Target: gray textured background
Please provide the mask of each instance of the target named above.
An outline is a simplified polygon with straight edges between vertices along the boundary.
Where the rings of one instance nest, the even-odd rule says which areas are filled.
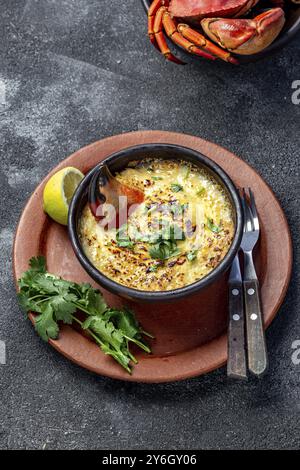
[[[166,129],[194,134],[216,142],[239,154],[259,171],[275,191],[287,215],[295,244],[295,269],[299,261],[299,139],[300,107],[291,103],[291,83],[300,78],[299,55],[299,37],[283,51],[266,61],[239,68],[203,62],[184,67],[167,64],[151,47],[146,37],[146,18],[138,0],[0,0],[0,88],[6,92],[0,101],[0,187],[0,267],[1,271],[0,338],[7,345],[7,366],[0,365],[0,448],[101,448],[105,449],[140,448],[299,448],[300,367],[291,363],[291,343],[300,337],[299,295],[299,276],[296,270],[285,302],[267,335],[271,362],[269,374],[262,380],[241,384],[227,381],[224,368],[203,377],[176,384],[160,385],[136,385],[94,376],[67,361],[39,339],[17,305],[11,271],[11,245],[18,219],[28,197],[42,177],[56,164],[76,149],[109,135],[137,129]]]

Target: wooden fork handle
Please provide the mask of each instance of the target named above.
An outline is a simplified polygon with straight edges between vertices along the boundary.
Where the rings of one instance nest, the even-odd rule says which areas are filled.
[[[243,298],[243,287],[241,282],[229,282],[229,315],[228,338],[228,352],[227,373],[228,377],[238,379],[247,380],[247,370],[245,346],[245,324]]]
[[[259,283],[257,279],[252,280],[248,279],[243,282],[246,322],[247,335],[248,365],[249,369],[255,376],[262,376],[266,371],[268,367],[268,362],[265,337],[262,312],[259,291]]]

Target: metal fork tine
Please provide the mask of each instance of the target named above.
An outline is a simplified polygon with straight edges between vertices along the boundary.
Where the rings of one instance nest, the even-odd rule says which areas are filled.
[[[244,219],[244,233],[246,230],[246,223],[247,219],[246,204],[243,196],[243,192],[241,188],[240,193],[240,195],[242,207]]]
[[[259,230],[259,222],[258,215],[256,207],[254,195],[251,189],[249,188],[250,201],[251,209],[253,216],[253,220],[254,228],[255,230]]]
[[[249,227],[251,224],[251,230],[255,230],[254,223],[254,219],[250,204],[249,205],[250,196],[249,189],[251,188],[248,188],[248,192],[246,188],[244,188],[245,200],[247,208],[249,221]]]
[[[253,222],[253,218],[250,210],[248,204],[247,199],[246,192],[245,188],[243,188],[242,193],[242,201],[244,213],[245,225],[245,231],[253,231],[254,227]]]

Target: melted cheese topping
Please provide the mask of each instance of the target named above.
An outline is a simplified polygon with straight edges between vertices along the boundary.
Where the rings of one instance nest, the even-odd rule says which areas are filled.
[[[109,278],[120,284],[136,289],[150,291],[161,291],[179,288],[201,279],[213,270],[221,261],[229,250],[234,234],[235,228],[231,203],[221,185],[204,170],[190,163],[172,160],[147,159],[142,162],[133,162],[124,170],[115,176],[118,180],[130,186],[144,190],[145,200],[130,216],[127,223],[128,231],[123,239],[116,229],[104,230],[92,215],[88,205],[84,208],[79,225],[79,235],[85,254],[96,268]],[[121,234],[126,231],[126,227],[122,227]]]

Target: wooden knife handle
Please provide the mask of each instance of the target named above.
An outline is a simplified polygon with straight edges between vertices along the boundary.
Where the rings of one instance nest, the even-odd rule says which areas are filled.
[[[245,344],[245,324],[243,298],[243,288],[241,283],[230,282],[229,287],[229,315],[228,338],[228,351],[227,374],[230,377],[245,380],[247,379],[247,370]]]
[[[245,309],[247,332],[248,365],[249,369],[254,375],[259,376],[263,375],[266,371],[268,367],[268,362],[263,320],[259,291],[259,284],[257,279],[249,280],[250,279],[244,281],[243,285],[244,289]]]

